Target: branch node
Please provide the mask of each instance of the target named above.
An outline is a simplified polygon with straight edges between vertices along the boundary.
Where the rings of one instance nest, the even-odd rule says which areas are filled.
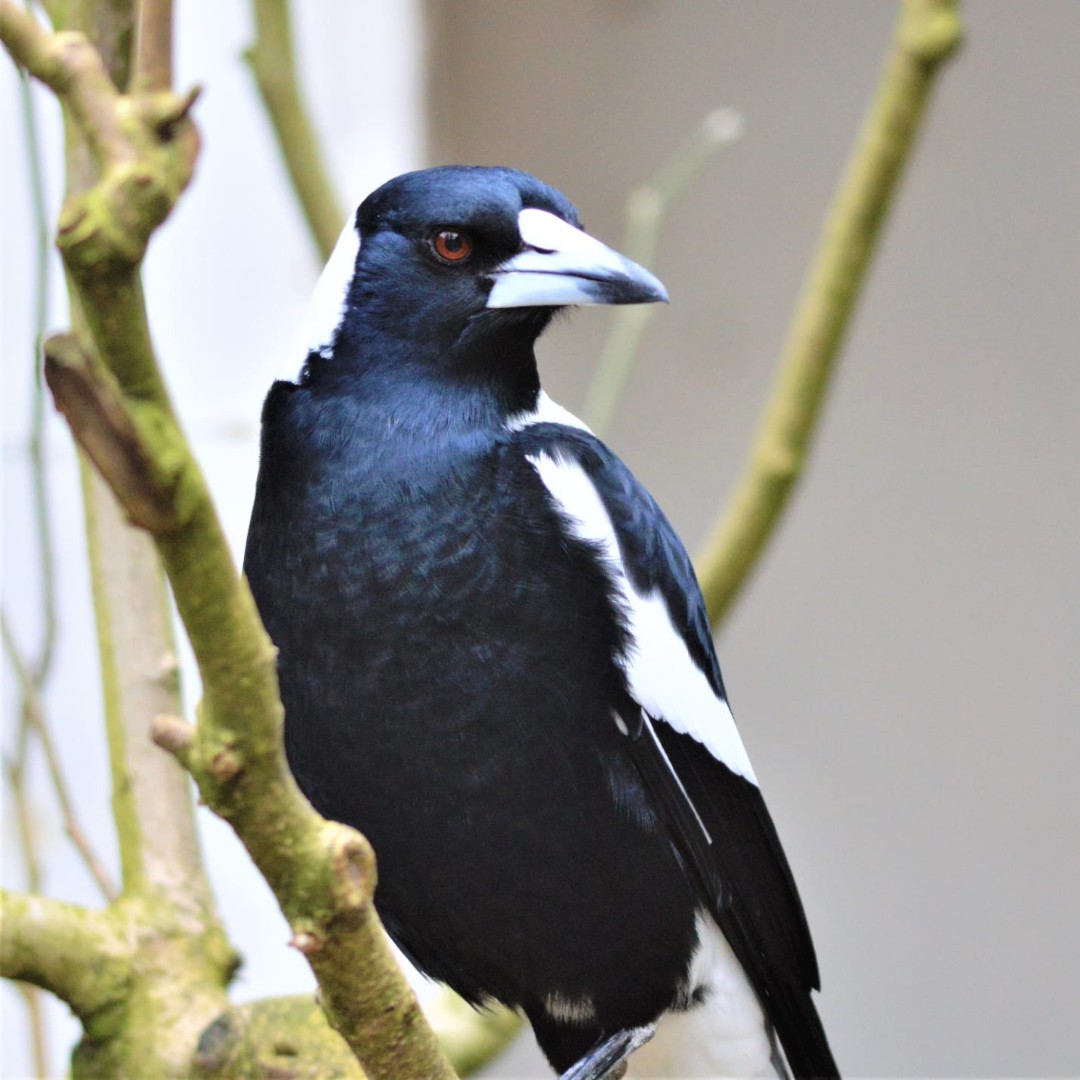
[[[74,334],[52,336],[45,344],[45,377],[58,409],[66,418],[76,439],[116,493],[132,523],[156,534],[177,528],[179,521],[171,487],[156,474],[159,466],[146,446],[112,377],[92,360]]]
[[[963,25],[957,12],[953,6],[940,6],[940,0],[929,0],[929,4],[909,8],[898,35],[901,46],[909,55],[928,68],[933,68],[950,58],[963,42]]]
[[[233,782],[243,772],[243,762],[239,754],[233,748],[226,748],[215,753],[206,764],[206,772],[219,783],[226,784]]]
[[[164,142],[171,142],[175,137],[181,124],[189,118],[191,112],[203,89],[201,85],[195,85],[183,95],[168,95],[166,101],[153,121],[153,128],[159,139]]]
[[[322,938],[310,930],[304,929],[295,932],[289,942],[290,947],[294,948],[305,956],[309,956],[321,950],[324,943]]]
[[[153,719],[151,731],[151,738],[156,745],[172,754],[185,763],[196,737],[196,728],[181,717],[168,714],[160,714]]]
[[[336,823],[329,823],[330,839],[330,866],[335,905],[342,912],[363,910],[370,902],[374,892],[376,877],[375,856],[370,844],[363,836],[354,830]]]

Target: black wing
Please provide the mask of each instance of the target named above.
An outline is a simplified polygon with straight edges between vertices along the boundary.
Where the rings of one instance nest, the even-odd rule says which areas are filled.
[[[820,988],[817,963],[801,900],[774,826],[757,784],[729,766],[693,735],[674,729],[664,716],[633,709],[623,718],[630,732],[636,765],[662,812],[675,843],[694,876],[699,895],[729,941],[780,1040],[791,1068],[797,1077],[830,1077],[839,1075],[809,991]],[[650,495],[611,451],[587,432],[541,423],[521,434],[539,451],[572,458],[592,480],[613,523],[626,576],[637,594],[660,592],[673,625],[691,658],[722,702],[726,697],[700,589],[687,554],[669,522]]]

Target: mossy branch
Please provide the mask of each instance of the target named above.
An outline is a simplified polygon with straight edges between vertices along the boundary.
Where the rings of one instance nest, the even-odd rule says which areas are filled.
[[[332,1077],[338,1080],[364,1080],[364,1073],[348,1046],[327,1024],[326,1016],[311,995],[267,999],[227,1009],[203,1032],[195,1058],[194,1075],[202,1080],[232,1080],[237,1077],[255,1078]]]
[[[823,401],[899,179],[910,156],[936,75],[961,42],[962,30],[957,0],[904,0],[895,36],[878,89],[829,212],[783,351],[779,369],[747,462],[732,498],[713,530],[698,561],[698,572],[711,621],[716,626],[727,614],[758,561],[803,472]]]
[[[178,757],[195,779],[206,804],[231,823],[273,890],[294,931],[293,944],[307,957],[320,983],[322,1007],[373,1080],[454,1076],[392,955],[374,909],[375,863],[370,847],[356,831],[320,818],[299,792],[285,762],[274,649],[263,629],[249,591],[237,573],[203,476],[181,431],[164,386],[151,342],[139,272],[148,237],[171,209],[192,174],[199,141],[188,115],[194,97],[159,93],[128,98],[100,80],[105,67],[82,35],[49,35],[9,0],[0,0],[4,40],[17,61],[50,84],[64,100],[80,100],[72,112],[85,131],[101,172],[97,184],[64,205],[57,242],[90,332],[94,350],[79,348],[68,339],[53,340],[48,375],[84,449],[102,464],[126,513],[152,532],[203,677],[204,697],[197,729],[174,717],[159,717],[155,739]],[[95,370],[95,352],[106,370]]]
[[[317,136],[300,92],[295,62],[288,0],[252,0],[256,32],[255,42],[245,53],[274,132],[293,187],[322,260],[328,259],[345,224],[345,214],[326,169]]]
[[[36,895],[0,890],[0,975],[46,989],[69,1004],[89,1031],[106,1012],[117,1009],[126,994],[131,975],[132,942],[127,939],[120,920],[105,912],[97,912],[72,904]]]

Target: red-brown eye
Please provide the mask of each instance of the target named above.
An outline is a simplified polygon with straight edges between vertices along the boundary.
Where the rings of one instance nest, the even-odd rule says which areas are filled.
[[[466,260],[471,255],[473,248],[472,241],[467,234],[457,230],[445,229],[438,232],[432,239],[432,246],[437,256],[444,261],[450,263],[460,263]]]

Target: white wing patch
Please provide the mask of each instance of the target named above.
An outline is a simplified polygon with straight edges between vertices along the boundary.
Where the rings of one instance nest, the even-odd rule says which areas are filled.
[[[614,527],[595,486],[577,462],[542,453],[528,456],[548,490],[565,513],[575,536],[600,545],[626,618],[633,648],[625,663],[630,692],[649,714],[697,740],[728,768],[756,785],[757,781],[728,705],[715,694],[704,673],[694,662],[673,624],[665,600],[656,589],[645,595],[636,590],[625,572]]]
[[[293,368],[285,378],[294,379],[309,352],[315,352],[328,359],[332,357],[332,341],[345,313],[347,293],[355,271],[355,265],[360,246],[360,237],[351,215],[317,282],[303,320],[301,330],[291,347],[289,361]]]
[[[553,423],[592,433],[586,424],[564,407],[553,401],[544,391],[540,389],[534,410],[515,414],[506,419],[505,426],[508,431],[519,431],[531,425],[542,423]]]

